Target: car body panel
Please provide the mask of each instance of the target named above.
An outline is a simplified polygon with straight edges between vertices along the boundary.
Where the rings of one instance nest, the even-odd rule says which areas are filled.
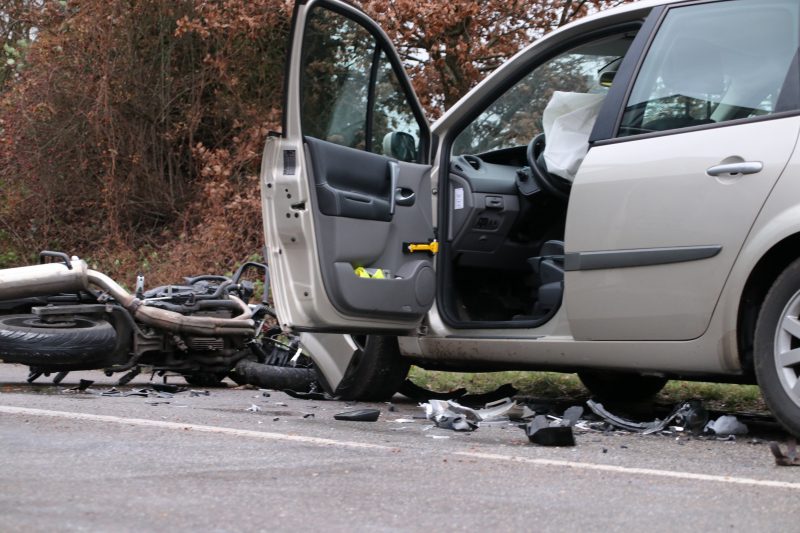
[[[566,298],[572,331],[577,340],[685,340],[699,337],[706,329],[726,279],[756,217],[791,156],[800,130],[800,117],[792,117],[643,139],[628,138],[625,142],[593,147],[583,162],[570,197],[565,243],[567,253],[682,247],[721,246],[718,255],[700,260],[641,267],[568,271],[565,278]],[[763,170],[758,174],[712,177],[705,170],[733,159],[762,162]]]

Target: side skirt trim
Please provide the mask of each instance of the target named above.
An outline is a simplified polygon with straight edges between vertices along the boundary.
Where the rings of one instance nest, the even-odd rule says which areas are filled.
[[[609,251],[565,253],[565,271],[576,271],[651,266],[700,260],[710,258],[719,254],[722,249],[720,245],[707,246],[679,247]]]

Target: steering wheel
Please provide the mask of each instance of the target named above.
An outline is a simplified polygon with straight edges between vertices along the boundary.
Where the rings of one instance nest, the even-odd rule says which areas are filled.
[[[539,187],[560,201],[567,202],[571,191],[571,183],[564,179],[549,173],[538,161],[546,146],[545,134],[542,133],[534,137],[527,148],[527,160],[534,180]]]

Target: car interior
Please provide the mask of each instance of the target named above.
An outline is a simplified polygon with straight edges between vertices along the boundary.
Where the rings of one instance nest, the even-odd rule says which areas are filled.
[[[570,182],[548,172],[542,154],[546,145],[542,117],[554,91],[605,94],[635,35],[630,32],[580,46],[541,65],[508,90],[459,134],[453,145],[453,154],[449,162],[448,207],[445,220],[440,221],[440,237],[446,230],[446,253],[439,258],[444,280],[440,310],[459,327],[535,327],[548,321],[560,307],[564,288],[564,237]]]

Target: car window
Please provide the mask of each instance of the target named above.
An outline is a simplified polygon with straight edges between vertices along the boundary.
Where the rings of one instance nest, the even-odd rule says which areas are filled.
[[[495,101],[458,135],[454,143],[453,155],[476,154],[527,144],[537,135],[544,132],[542,118],[545,109],[551,101],[555,92],[606,94],[613,80],[613,76],[635,35],[631,33],[584,45],[556,57],[540,65]],[[604,71],[609,73],[601,82],[601,76]]]
[[[408,154],[404,157],[397,153],[395,141],[395,150],[391,150],[392,137],[386,138],[392,133],[399,132],[407,134],[413,141],[414,150],[418,146],[420,135],[420,129],[406,95],[402,88],[395,72],[385,53],[381,52],[378,66],[375,90],[374,107],[372,125],[372,152],[384,155],[390,155],[402,160],[411,161],[416,160],[416,154]]]
[[[796,101],[795,97],[781,99],[785,86],[795,91],[798,83],[786,84],[787,74],[800,44],[798,33],[798,0],[735,0],[673,8],[667,14],[647,54],[626,107],[619,132],[620,137],[719,123],[791,110],[787,105]]]
[[[351,19],[323,8],[315,8],[309,13],[303,49],[302,110],[302,126],[304,135],[347,147],[383,154],[407,161],[415,160],[420,134],[420,129],[406,95],[391,64],[375,38],[363,27]],[[409,149],[396,153],[391,150],[393,140],[395,148],[402,145]]]

